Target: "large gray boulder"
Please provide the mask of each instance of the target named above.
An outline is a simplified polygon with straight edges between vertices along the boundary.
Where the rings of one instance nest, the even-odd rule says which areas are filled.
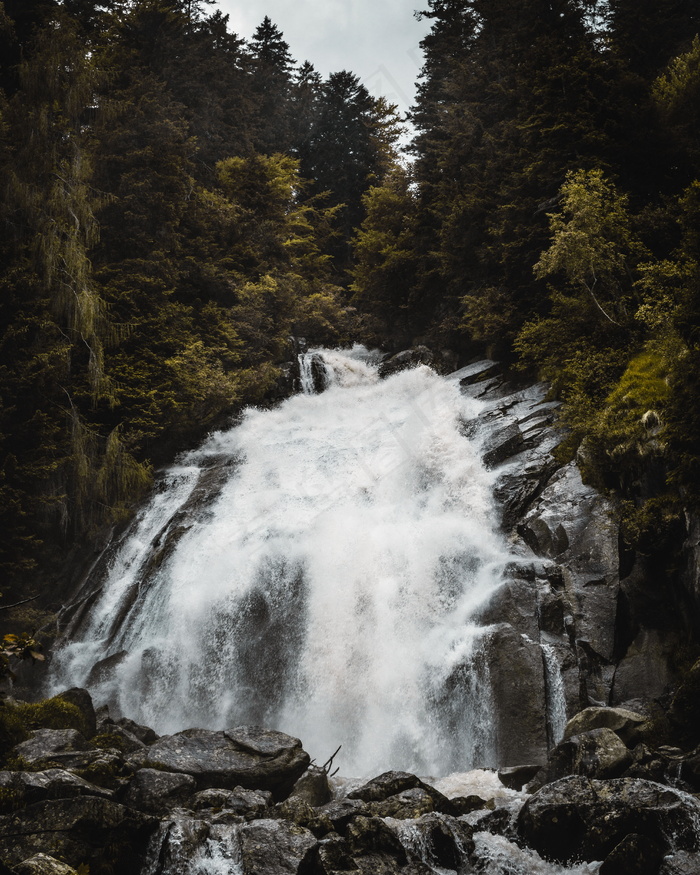
[[[97,796],[103,798],[110,798],[114,795],[112,791],[99,787],[63,769],[49,769],[35,772],[4,771],[0,772],[0,789],[4,798],[9,800],[11,808],[51,799],[65,799],[80,796]],[[0,811],[5,806],[0,805]]]
[[[575,860],[604,860],[629,834],[644,835],[653,840],[665,850],[697,851],[700,838],[697,829],[700,804],[690,795],[650,781],[626,778],[607,780],[592,780],[579,775],[546,785],[527,800],[518,817],[517,830],[521,839],[544,857],[563,863]]]
[[[272,795],[269,791],[255,790],[248,790],[238,787],[233,790],[225,790],[213,788],[196,793],[191,803],[191,808],[197,811],[207,809],[231,812],[236,815],[248,819],[263,817],[266,811],[272,804]]]
[[[635,712],[623,708],[603,707],[592,706],[579,712],[567,722],[564,733],[564,739],[597,729],[606,728],[615,732],[626,745],[634,744],[639,734],[639,730],[646,721],[646,717]]]
[[[137,771],[130,783],[122,801],[129,807],[153,814],[165,814],[171,809],[186,806],[196,792],[196,781],[189,775],[166,772],[159,770],[145,768]]]
[[[13,756],[20,757],[31,764],[38,761],[56,759],[56,755],[89,750],[89,745],[86,738],[78,731],[74,729],[40,729],[32,732],[29,739],[15,746],[12,751]]]
[[[0,818],[0,858],[13,866],[41,852],[62,860],[74,867],[84,863],[99,871],[100,867],[111,866],[115,872],[139,872],[150,836],[159,825],[156,819],[127,808],[110,800],[93,796],[80,796],[75,798],[42,801]]]
[[[152,766],[172,772],[192,775],[199,790],[211,788],[233,789],[238,786],[250,789],[270,790],[277,801],[289,795],[295,783],[309,765],[310,757],[302,748],[299,740],[278,732],[255,727],[239,727],[235,729],[220,731],[189,729],[171,736],[163,736],[149,747],[133,756],[129,761],[136,766],[147,767]]]
[[[317,843],[316,839],[310,831],[289,821],[263,819],[244,825],[239,832],[241,852],[241,867],[244,875],[295,875],[303,871],[303,867],[311,857]]]
[[[331,801],[332,795],[328,779],[328,773],[317,766],[311,765],[296,783],[293,789],[293,794],[303,799],[309,804],[315,807],[321,806]]]
[[[547,765],[535,778],[530,789],[542,786],[570,775],[581,775],[591,778],[613,778],[621,776],[632,763],[633,759],[632,754],[613,731],[607,728],[600,728],[569,737],[558,744],[550,753]]]

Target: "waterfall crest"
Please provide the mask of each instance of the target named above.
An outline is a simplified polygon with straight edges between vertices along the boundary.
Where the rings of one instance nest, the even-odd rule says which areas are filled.
[[[458,385],[423,366],[380,380],[370,355],[358,347],[349,352],[311,350],[301,365],[303,392],[272,410],[249,410],[235,427],[211,435],[200,448],[183,456],[162,478],[158,488],[125,537],[89,610],[57,652],[52,665],[53,691],[74,685],[87,686],[97,701],[167,733],[193,726],[216,729],[248,723],[277,728],[302,738],[311,755],[322,761],[342,743],[342,773],[367,775],[391,768],[438,775],[473,765],[494,765],[488,675],[479,647],[483,629],[471,618],[499,586],[508,555],[497,529],[492,494],[493,478],[462,425],[477,416],[481,403],[460,393]],[[324,392],[313,395],[313,356],[324,370]]]

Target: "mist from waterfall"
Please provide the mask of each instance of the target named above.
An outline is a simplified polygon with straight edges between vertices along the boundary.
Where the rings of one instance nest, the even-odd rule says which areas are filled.
[[[459,384],[422,366],[380,380],[372,356],[358,346],[351,351],[310,351],[301,363],[304,391],[271,410],[249,409],[235,427],[211,435],[200,448],[181,457],[168,471],[124,538],[89,607],[56,654],[51,669],[52,692],[76,685],[89,687],[96,701],[168,734],[192,726],[216,729],[251,723],[276,728],[301,738],[306,749],[321,763],[341,744],[337,762],[344,774],[369,775],[394,767],[425,775],[495,764],[494,725],[481,629],[472,617],[499,585],[508,554],[498,530],[492,495],[493,475],[481,463],[477,440],[467,437],[464,424],[477,416],[481,403],[460,393]],[[324,392],[313,394],[312,356],[323,371]]]

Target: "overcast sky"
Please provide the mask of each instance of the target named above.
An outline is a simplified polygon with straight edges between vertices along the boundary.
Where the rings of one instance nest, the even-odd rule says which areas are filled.
[[[416,81],[423,60],[418,44],[431,25],[428,20],[417,21],[413,14],[415,9],[425,8],[424,0],[217,0],[218,7],[230,16],[229,29],[248,40],[267,14],[283,33],[292,55],[297,62],[310,61],[323,76],[342,70],[350,70],[359,76],[370,92],[377,96],[384,95],[404,113],[413,103]]]

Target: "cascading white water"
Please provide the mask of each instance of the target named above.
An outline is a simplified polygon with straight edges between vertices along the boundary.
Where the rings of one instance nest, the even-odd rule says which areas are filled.
[[[366,353],[357,348],[350,352],[311,351],[301,367],[304,390],[311,390],[311,354],[322,358],[327,389],[321,394],[299,394],[271,411],[250,410],[233,429],[216,433],[167,472],[159,488],[126,537],[86,618],[72,629],[70,639],[56,654],[52,668],[53,691],[73,685],[88,686],[97,701],[166,733],[192,726],[217,728],[254,722],[298,736],[320,762],[342,744],[339,761],[344,774],[370,775],[393,767],[423,774],[443,774],[475,765],[494,765],[487,668],[478,648],[482,631],[471,617],[499,586],[508,555],[497,529],[492,500],[493,478],[459,424],[477,415],[480,403],[461,394],[458,385],[421,366],[380,381]]]

